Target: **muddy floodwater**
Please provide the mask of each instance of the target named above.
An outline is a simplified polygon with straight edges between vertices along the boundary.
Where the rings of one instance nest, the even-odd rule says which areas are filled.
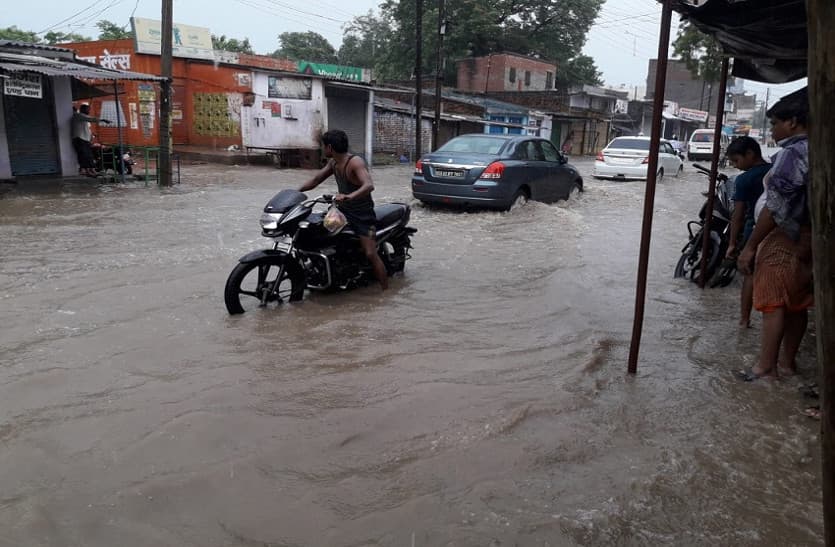
[[[822,543],[819,424],[805,417],[798,386],[815,378],[814,335],[806,337],[799,359],[802,379],[742,384],[731,373],[756,359],[760,321],[744,332],[737,329],[738,286],[703,291],[671,274],[708,182],[688,166],[681,179],[667,177],[658,187],[645,327],[638,375],[626,376],[644,184],[594,181],[589,161],[579,161],[587,191],[568,204],[531,204],[509,213],[452,211],[413,204],[414,257],[384,295],[375,286],[339,294],[313,294],[305,302],[229,317],[223,303],[223,283],[240,255],[265,246],[257,221],[264,203],[279,189],[298,186],[311,172],[256,167],[184,166],[182,184],[169,190],[132,184],[1,185],[0,208],[0,546],[480,546],[651,545],[812,545]],[[411,201],[408,166],[375,169],[376,201]]]

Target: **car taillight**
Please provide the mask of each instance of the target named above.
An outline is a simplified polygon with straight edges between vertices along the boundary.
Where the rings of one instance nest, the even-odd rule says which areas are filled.
[[[505,166],[502,162],[496,161],[487,166],[479,178],[482,179],[501,179],[505,170]]]
[[[605,159],[602,150],[600,153],[599,151],[596,157],[596,161],[605,161]]]
[[[422,160],[419,160],[416,162],[414,174],[422,174],[422,169],[423,163],[422,165]]]
[[[642,164],[648,164],[649,162],[649,157],[645,157],[642,161]]]

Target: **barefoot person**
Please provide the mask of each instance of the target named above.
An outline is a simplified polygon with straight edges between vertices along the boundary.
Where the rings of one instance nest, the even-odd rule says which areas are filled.
[[[735,177],[734,207],[731,225],[730,242],[725,258],[737,261],[739,249],[744,247],[753,232],[755,224],[755,205],[763,191],[763,178],[771,166],[762,158],[760,145],[752,137],[745,136],[735,139],[729,146],[727,152],[728,159],[734,167],[745,172]],[[750,320],[753,304],[753,276],[745,275],[743,281],[741,296],[741,312],[739,326],[750,327]]]
[[[807,326],[807,311],[813,304],[812,267],[810,215],[807,201],[809,178],[808,143],[807,131],[808,119],[808,96],[805,88],[783,98],[768,111],[774,139],[783,149],[774,156],[771,169],[764,179],[765,189],[762,210],[758,211],[755,229],[738,259],[738,267],[746,275],[754,274],[754,307],[763,313],[763,329],[759,361],[753,368],[739,373],[743,380],[750,381],[764,376],[791,375],[797,370],[795,358]]]
[[[376,218],[371,194],[374,189],[373,182],[363,159],[348,153],[348,138],[345,132],[340,130],[330,130],[321,137],[324,156],[331,159],[325,167],[298,189],[302,192],[312,190],[332,175],[335,177],[339,193],[334,196],[337,207],[345,216],[351,229],[359,236],[359,240],[365,255],[372,267],[376,278],[384,291],[388,286],[388,278],[385,266],[378,254],[376,246]]]

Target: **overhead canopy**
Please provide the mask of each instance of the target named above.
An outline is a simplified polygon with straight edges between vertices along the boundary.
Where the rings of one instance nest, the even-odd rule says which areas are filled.
[[[89,84],[79,79],[74,78],[71,80],[72,86],[72,99],[73,101],[85,99],[90,99],[98,97],[113,96],[115,92],[112,90],[106,90]]]
[[[784,83],[805,77],[807,72],[807,22],[805,0],[706,0],[698,6],[693,5],[692,0],[675,0],[674,9],[703,32],[714,36],[721,45],[727,55],[734,58],[733,75],[745,79],[771,83]]]
[[[50,76],[68,76],[93,80],[128,80],[161,81],[166,79],[161,77],[147,74],[109,69],[79,61],[69,61],[52,59],[35,55],[19,54],[0,51],[0,73],[30,72]]]

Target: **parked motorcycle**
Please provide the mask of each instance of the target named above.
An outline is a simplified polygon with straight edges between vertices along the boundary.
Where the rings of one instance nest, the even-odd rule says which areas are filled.
[[[358,238],[347,226],[334,234],[325,228],[325,211],[314,211],[319,205],[329,206],[333,205],[333,195],[326,195],[313,199],[295,190],[285,189],[274,196],[266,205],[260,220],[263,236],[275,240],[272,248],[252,252],[242,257],[227,279],[224,294],[226,307],[230,314],[239,314],[255,306],[265,307],[272,302],[278,303],[300,301],[306,289],[321,291],[346,290],[366,283],[373,279],[372,269],[361,249]],[[411,248],[411,237],[418,231],[409,226],[411,207],[402,203],[388,203],[374,208],[377,219],[377,248],[389,275],[403,271]]]
[[[731,218],[734,206],[733,196],[734,179],[718,172],[715,194],[714,206],[709,235],[707,270],[707,283],[711,288],[724,287],[731,283],[736,273],[736,266],[729,261],[723,264],[730,241]],[[688,222],[689,241],[684,247],[674,273],[674,278],[686,278],[697,283],[700,276],[707,200],[698,214],[701,219]],[[710,170],[698,164],[693,164],[694,168],[709,176]],[[709,193],[703,192],[706,197]]]
[[[110,146],[102,145],[97,143],[93,145],[94,155],[94,164],[97,172],[102,173],[112,168],[118,174],[124,173],[129,175],[133,173],[133,166],[135,162],[132,158],[132,153],[127,147]],[[118,160],[121,154],[121,161]]]

